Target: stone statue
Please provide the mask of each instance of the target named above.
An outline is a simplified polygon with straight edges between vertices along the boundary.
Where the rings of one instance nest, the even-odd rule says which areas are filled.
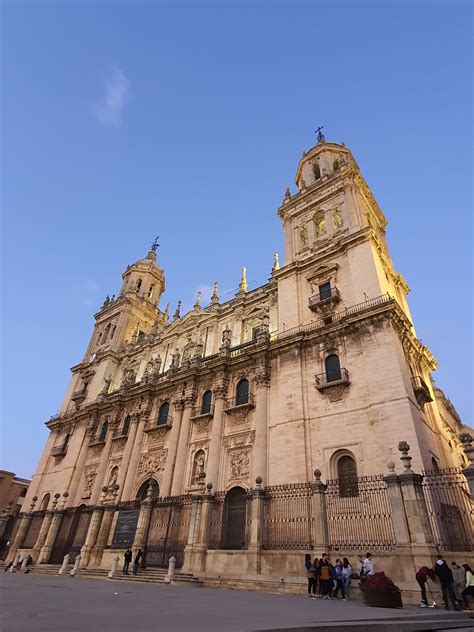
[[[269,307],[265,307],[262,312],[261,319],[261,326],[265,328],[267,330],[269,329],[270,321]]]
[[[332,214],[333,220],[334,229],[337,230],[342,227],[343,223],[343,221],[342,214],[340,209],[335,209]]]
[[[112,379],[111,375],[108,376],[104,378],[104,383],[103,387],[101,391],[101,394],[105,395],[108,394],[109,388],[112,381]]]
[[[301,244],[303,246],[307,246],[308,244],[308,233],[307,226],[308,225],[304,224],[300,227],[299,232]]]
[[[175,353],[171,355],[171,362],[170,369],[172,370],[176,370],[179,368],[180,362],[180,354],[179,349],[176,349]]]
[[[229,347],[231,346],[231,329],[230,329],[227,324],[222,333],[222,346]]]

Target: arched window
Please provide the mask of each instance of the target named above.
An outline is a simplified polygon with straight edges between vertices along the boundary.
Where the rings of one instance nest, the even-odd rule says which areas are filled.
[[[99,346],[101,344],[102,334],[104,332],[99,332],[97,339],[97,346]]]
[[[69,433],[65,435],[62,445],[63,449],[67,449],[69,442],[70,438],[70,434]]]
[[[204,393],[202,397],[201,404],[200,414],[206,414],[210,413],[211,409],[212,397],[212,392],[209,390]]]
[[[137,295],[140,290],[142,285],[142,280],[140,277],[137,281],[136,288]]]
[[[359,495],[356,462],[350,455],[342,455],[337,462],[337,476],[339,484],[339,497],[354,497]]]
[[[115,485],[117,481],[119,469],[118,466],[114,466],[110,472],[108,485],[110,487]]]
[[[340,164],[338,159],[335,159],[333,162],[333,170],[336,171],[340,168]]]
[[[122,433],[123,436],[128,436],[130,428],[131,422],[131,417],[129,414],[125,419],[124,421]]]
[[[21,498],[25,497],[27,492],[27,488],[23,488],[20,493],[19,496]]]
[[[159,497],[159,486],[157,482],[152,478],[145,481],[140,487],[137,493],[136,498],[138,500],[145,500],[147,497],[148,488],[151,483],[152,489],[152,499]]]
[[[164,402],[160,407],[157,422],[157,426],[164,425],[168,422],[169,413],[169,410],[170,406],[168,402]]]
[[[432,457],[431,461],[432,465],[432,468],[433,472],[438,473],[440,473],[440,470],[438,462],[435,457]]]
[[[249,383],[247,379],[243,377],[238,383],[236,389],[236,405],[240,405],[248,403],[249,399]]]
[[[114,325],[111,332],[110,337],[111,341],[112,340],[116,331],[116,325]]]
[[[315,179],[315,180],[319,180],[321,177],[321,172],[320,167],[318,163],[315,163],[313,166],[313,172]]]
[[[101,442],[105,442],[108,430],[109,423],[107,422],[109,421],[104,421],[104,422],[102,425],[98,441]]]
[[[326,224],[325,215],[324,211],[318,211],[314,216],[313,220],[314,224],[315,234],[317,238],[323,236],[326,232]]]
[[[106,342],[111,328],[111,324],[109,323],[106,328],[104,334],[102,341],[103,345]]]
[[[327,357],[325,361],[326,375],[327,382],[332,382],[340,380],[342,378],[339,358],[336,354],[332,354]]]
[[[241,487],[233,487],[226,495],[224,502],[223,546],[223,548],[240,550],[244,548],[246,544],[247,499],[246,491]]]
[[[191,481],[191,485],[194,486],[198,484],[200,479],[200,474],[204,473],[205,459],[205,452],[202,450],[200,450],[195,453],[193,460],[193,463]]]
[[[50,501],[50,495],[48,492],[43,498],[40,506],[40,510],[46,510]]]
[[[153,295],[154,289],[154,285],[152,284],[149,289],[147,296],[148,299],[151,300]]]

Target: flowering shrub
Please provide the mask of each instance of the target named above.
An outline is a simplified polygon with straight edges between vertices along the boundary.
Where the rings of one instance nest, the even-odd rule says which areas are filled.
[[[384,572],[378,572],[374,574],[367,576],[364,583],[364,589],[366,589],[383,592],[399,593],[400,590],[393,582]]]

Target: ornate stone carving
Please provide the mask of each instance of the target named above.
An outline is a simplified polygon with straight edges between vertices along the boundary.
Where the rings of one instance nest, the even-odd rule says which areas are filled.
[[[114,454],[122,452],[125,446],[127,441],[127,437],[119,437],[113,441],[112,452],[112,454]]]
[[[152,429],[147,432],[147,443],[152,444],[164,445],[164,439],[169,428],[165,425],[166,426],[158,426]]]
[[[84,469],[84,487],[82,495],[82,498],[88,498],[91,496],[97,473],[98,468],[98,464],[87,465]]]
[[[228,435],[223,438],[223,446],[227,448],[233,448],[245,446],[249,446],[253,444],[255,440],[255,431],[248,431],[246,432],[242,432],[231,435]]]
[[[249,407],[245,406],[234,410],[230,411],[230,415],[233,425],[239,425],[247,422],[248,419]]]
[[[145,474],[150,472],[156,472],[160,471],[164,469],[167,457],[167,449],[163,449],[156,451],[143,453],[140,458],[137,470],[137,477],[140,478]]]
[[[207,431],[209,426],[209,423],[211,418],[210,416],[206,416],[195,420],[194,425],[194,426],[199,434]]]
[[[229,456],[229,480],[239,480],[248,478],[250,476],[251,468],[251,452],[250,448],[233,450]]]
[[[101,453],[103,449],[104,445],[103,443],[99,443],[99,444],[92,445],[89,449],[89,454],[91,458],[95,458],[99,456]]]
[[[327,389],[327,391],[328,397],[331,402],[334,402],[342,400],[344,391],[347,385],[343,384],[341,385],[335,386]]]

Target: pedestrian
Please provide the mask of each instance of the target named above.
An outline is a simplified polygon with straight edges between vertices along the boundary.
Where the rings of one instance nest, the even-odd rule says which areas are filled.
[[[466,585],[465,577],[466,573],[463,567],[459,566],[454,560],[451,564],[451,570],[453,577],[453,585],[454,591],[456,595],[457,601],[459,606],[462,606],[462,592]]]
[[[315,574],[315,584],[314,582],[315,594],[316,598],[321,598],[322,594],[321,593],[320,570],[319,563],[319,558],[315,557],[313,561],[313,566]]]
[[[352,567],[348,559],[344,556],[342,564],[342,583],[343,601],[348,601],[350,598],[350,587],[352,576]]]
[[[436,581],[436,575],[433,570],[425,566],[420,567],[415,576],[416,581],[420,587],[421,593],[421,600],[420,607],[429,607],[426,592],[426,587],[428,579],[431,579],[432,581]]]
[[[474,597],[474,572],[468,564],[463,564],[462,566],[465,571],[465,587],[461,594],[463,601],[465,610],[469,612],[468,596]]]
[[[143,555],[141,549],[139,548],[137,552],[134,560],[133,571],[133,575],[136,576],[138,575],[138,571],[141,559],[142,559]]]
[[[441,554],[439,554],[434,570],[441,583],[442,593],[445,609],[449,611],[448,595],[452,602],[454,609],[458,610],[456,595],[453,586],[453,575],[451,570]]]
[[[375,570],[374,563],[372,559],[372,555],[369,551],[368,553],[367,551],[365,559],[363,561],[363,567],[362,565],[363,574],[369,576],[374,574]]]
[[[310,598],[316,597],[315,574],[315,570],[313,565],[311,561],[311,555],[306,553],[305,558],[305,564],[306,574],[308,582],[307,591]]]
[[[338,558],[335,563],[334,568],[333,596],[336,600],[340,590],[342,595],[342,598],[344,598],[343,580],[342,573],[342,567],[343,569],[342,561]]]
[[[132,552],[130,548],[129,548],[124,555],[123,575],[124,574],[128,575],[129,573],[129,566],[132,559]]]
[[[331,591],[331,570],[332,566],[329,561],[327,554],[323,553],[321,558],[319,562],[319,570],[321,589],[321,594],[323,599],[330,599]]]

